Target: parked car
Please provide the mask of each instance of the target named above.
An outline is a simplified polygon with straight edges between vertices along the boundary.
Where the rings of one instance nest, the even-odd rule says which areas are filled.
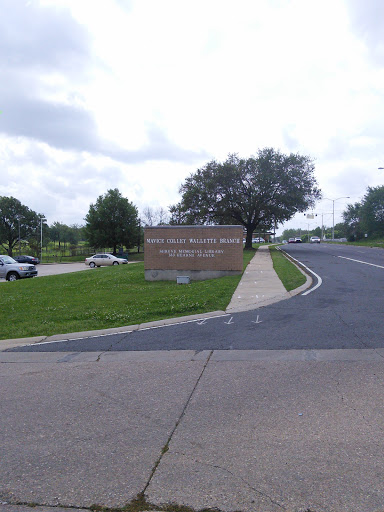
[[[311,237],[310,238],[310,243],[320,243],[321,241],[319,237],[317,236],[313,236]]]
[[[15,281],[22,278],[35,277],[38,273],[35,266],[31,264],[27,263],[21,264],[11,257],[7,255],[0,255],[0,277],[5,279],[9,281]]]
[[[295,243],[302,243],[302,239],[300,237],[296,237],[295,239]]]
[[[261,237],[255,237],[257,238],[252,238],[252,243],[263,243],[266,241]]]
[[[92,256],[85,259],[85,264],[93,268],[95,267],[115,265],[124,264],[128,263],[127,259],[117,257],[111,254],[97,254]]]
[[[284,239],[282,242],[283,244],[287,244],[288,242],[288,241]]]
[[[20,256],[15,256],[14,258],[17,262],[22,263],[28,263],[33,264],[35,265],[40,263],[40,261],[38,258],[31,256],[26,255],[22,255]]]
[[[288,243],[295,243],[295,238],[289,238]]]

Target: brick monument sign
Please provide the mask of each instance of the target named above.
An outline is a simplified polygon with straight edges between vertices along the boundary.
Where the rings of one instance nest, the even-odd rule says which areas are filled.
[[[230,275],[241,274],[243,269],[243,226],[159,226],[144,228],[144,263],[146,280],[176,280],[180,276],[189,276],[191,280],[203,280]]]

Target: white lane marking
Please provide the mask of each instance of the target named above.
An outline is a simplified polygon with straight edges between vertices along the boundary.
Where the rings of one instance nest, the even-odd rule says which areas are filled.
[[[191,323],[196,323],[201,322],[201,319],[193,319],[195,320],[190,320],[160,325],[158,326],[145,327],[137,329],[103,334],[97,335],[87,336],[76,338],[69,338],[51,341],[48,341],[36,343],[31,343],[21,346],[37,346],[49,344],[59,343],[71,341],[84,340],[95,338],[111,336],[121,334],[126,334],[140,331],[151,330],[180,325]],[[222,315],[217,315],[209,317],[204,318],[203,321],[212,319],[226,317],[230,314],[224,314]]]
[[[224,322],[224,323],[229,325],[235,323],[232,321],[233,319],[232,315],[228,322]]]
[[[285,250],[279,249],[280,250],[286,254],[288,254],[291,259],[292,259],[307,270],[309,272],[316,277],[318,281],[316,285],[300,295],[305,296],[312,292],[322,285],[322,281],[321,277],[314,272],[301,262],[298,260],[294,258],[289,254],[284,251]]]
[[[252,321],[252,323],[258,324],[263,322],[260,320],[259,319],[259,315],[257,315],[257,317],[256,321]]]
[[[346,259],[352,261],[364,264],[372,266],[379,268],[383,268],[384,270],[384,266],[374,264],[359,260],[354,259],[341,256],[337,256],[340,258]]]

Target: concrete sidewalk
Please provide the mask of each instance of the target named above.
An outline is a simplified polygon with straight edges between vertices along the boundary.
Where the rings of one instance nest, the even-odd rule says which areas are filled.
[[[90,509],[95,504],[108,507],[125,507],[125,511],[152,510],[170,511],[166,504],[175,503],[174,512],[212,508],[225,512],[381,512],[384,508],[384,438],[381,433],[384,420],[384,367],[383,350],[312,351],[204,351],[197,354],[193,351],[165,352],[159,357],[154,353],[105,353],[101,358],[91,353],[84,354],[84,360],[73,362],[68,357],[52,363],[44,352],[27,362],[24,354],[12,353],[13,363],[0,365],[0,399],[4,413],[0,415],[0,508],[1,512],[27,512],[27,504],[36,504],[34,512],[52,512],[63,508]],[[134,508],[134,499],[142,495],[145,508]]]
[[[306,283],[295,290],[288,293],[274,270],[272,260],[268,246],[264,245],[259,247],[255,255],[248,265],[226,311],[231,313],[245,311],[255,309],[287,299],[303,291],[311,285],[312,279],[299,268],[306,278]]]

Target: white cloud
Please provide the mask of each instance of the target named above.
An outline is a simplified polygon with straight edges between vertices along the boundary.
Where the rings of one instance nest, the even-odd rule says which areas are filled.
[[[384,116],[384,56],[382,40],[384,17],[380,0],[359,1],[271,0],[218,0],[186,2],[178,0],[109,0],[33,0],[29,2],[5,0],[6,6],[0,20],[0,53],[3,63],[3,79],[0,85],[0,148],[5,176],[0,186],[0,195],[13,195],[32,208],[45,214],[49,221],[82,222],[91,202],[110,188],[117,188],[140,208],[147,206],[168,206],[178,200],[178,188],[188,174],[212,158],[223,159],[232,151],[246,157],[265,146],[311,155],[316,161],[316,173],[325,197],[362,196],[368,184],[374,186],[384,182],[376,167],[384,166],[382,139]]]

